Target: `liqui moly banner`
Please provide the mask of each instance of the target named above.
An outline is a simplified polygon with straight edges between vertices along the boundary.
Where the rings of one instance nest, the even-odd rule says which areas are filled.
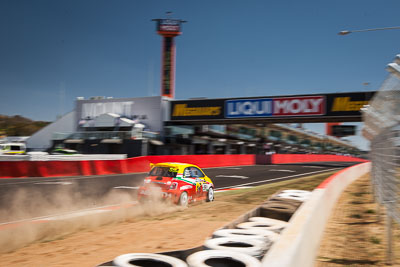
[[[275,98],[273,100],[273,116],[306,116],[325,115],[325,102],[323,96],[306,96],[304,97],[297,97]]]
[[[325,100],[324,96],[305,96],[301,97],[292,97],[270,98],[248,99],[225,100],[225,117],[228,118],[261,117],[294,116],[316,116],[325,114]]]
[[[367,92],[354,92],[334,94],[301,95],[293,96],[266,96],[262,97],[211,99],[181,100],[171,102],[171,108],[170,119],[176,121],[202,121],[206,123],[210,121],[218,123],[232,123],[237,119],[241,122],[247,118],[254,121],[276,122],[278,121],[303,122],[310,118],[314,122],[341,121],[361,121],[361,115],[360,109],[372,98],[375,92],[369,91]]]
[[[267,98],[262,99],[245,99],[229,100],[225,101],[225,117],[228,118],[257,117],[264,117],[273,115],[273,99]]]

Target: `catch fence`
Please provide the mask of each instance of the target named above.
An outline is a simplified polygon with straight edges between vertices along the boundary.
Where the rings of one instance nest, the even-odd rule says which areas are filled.
[[[387,258],[388,263],[391,263],[393,258],[392,247],[392,220],[400,224],[400,64],[400,55],[397,55],[395,61],[387,66],[389,75],[368,105],[362,109],[364,124],[363,134],[371,143],[371,147],[370,158],[372,162],[371,179],[373,186],[375,198],[379,204],[385,207],[387,215],[387,239],[388,243]]]

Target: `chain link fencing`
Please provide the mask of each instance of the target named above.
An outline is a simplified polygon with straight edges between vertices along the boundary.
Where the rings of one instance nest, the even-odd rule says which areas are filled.
[[[392,221],[394,220],[400,225],[400,64],[400,55],[397,55],[394,63],[389,64],[387,68],[390,74],[382,84],[380,88],[368,105],[362,109],[364,125],[363,132],[364,137],[370,140],[371,147],[370,158],[372,163],[371,178],[375,198],[378,203],[386,208],[387,216],[387,238],[388,242],[387,261],[391,262],[393,257],[392,248]]]
[[[388,68],[390,74],[384,82],[367,107],[363,108],[363,114],[364,126],[363,133],[365,137],[371,141],[371,147],[370,158],[372,162],[371,178],[374,188],[374,192],[378,202],[386,207],[389,214],[393,218],[400,224],[400,73],[389,67],[393,64],[399,66],[395,63],[391,63]]]

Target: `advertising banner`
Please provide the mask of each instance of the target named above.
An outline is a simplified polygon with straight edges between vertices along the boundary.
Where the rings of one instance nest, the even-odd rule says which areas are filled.
[[[371,92],[348,93],[336,94],[331,94],[327,95],[327,116],[348,116],[361,115],[360,110],[363,106],[368,104],[369,101],[373,96],[375,92],[371,91]]]
[[[332,135],[337,137],[341,137],[355,135],[356,133],[356,126],[354,125],[335,125],[333,126],[332,127]]]
[[[249,99],[243,99],[227,100],[225,103],[225,117],[228,118],[263,117],[292,116],[307,116],[324,115],[325,111],[324,107],[325,103],[323,96],[306,96],[304,97],[291,97],[271,98]]]
[[[338,118],[344,120],[347,116],[350,120],[357,120],[361,119],[360,108],[367,104],[374,94],[374,92],[369,92],[344,93],[336,94],[314,95],[265,97],[253,98],[213,99],[178,101],[171,102],[171,120],[224,120],[224,122],[237,119],[257,119],[264,118],[268,120],[274,121],[278,120],[283,121],[287,118],[290,120],[299,120],[303,117],[322,122]]]
[[[255,117],[261,117],[272,116],[273,112],[273,100],[269,98],[259,99],[243,99],[227,100],[225,103],[225,118],[234,118]]]
[[[218,119],[224,119],[224,101],[215,99],[216,100],[201,100],[179,101],[175,101],[171,102],[171,117],[170,115],[171,120],[194,120],[205,119],[209,120]]]
[[[323,96],[305,96],[303,97],[293,97],[273,98],[273,107],[274,105],[273,114],[275,116],[308,116],[325,115],[325,100]]]

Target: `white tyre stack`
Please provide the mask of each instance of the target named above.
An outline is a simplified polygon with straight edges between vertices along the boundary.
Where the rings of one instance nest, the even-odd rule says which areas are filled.
[[[262,229],[272,231],[278,233],[279,233],[286,227],[287,223],[287,222],[269,218],[263,217],[252,217],[251,219],[250,217],[248,222],[241,223],[236,226],[237,228],[244,229]]]
[[[250,217],[248,220],[248,221],[253,222],[263,222],[268,223],[272,225],[280,225],[285,227],[288,223],[288,222],[271,218],[265,217]]]
[[[213,238],[226,237],[238,237],[254,239],[258,239],[267,243],[274,242],[278,239],[279,235],[276,233],[272,231],[263,229],[241,229],[235,228],[237,229],[220,229],[214,232],[213,234]]]
[[[303,202],[309,199],[311,195],[312,192],[303,190],[283,190],[283,191],[276,196],[276,197],[281,198],[297,200]]]
[[[179,259],[173,257],[160,254],[146,253],[130,253],[128,254],[124,254],[117,257],[113,260],[113,265],[120,267],[129,267],[150,266],[154,266],[161,265],[175,267],[187,267],[188,265],[183,261]]]
[[[206,249],[217,250],[227,250],[235,252],[243,253],[255,257],[260,257],[268,250],[271,243],[267,243],[263,241],[256,239],[252,239],[240,237],[223,237],[219,238],[212,238],[205,241],[204,246]]]
[[[201,267],[224,266],[239,266],[237,265],[248,267],[261,267],[261,262],[252,256],[235,251],[227,250],[203,250],[205,251],[200,251],[193,254],[189,256],[186,260],[189,267]]]
[[[291,189],[293,190],[284,190],[280,192],[282,193],[286,193],[301,194],[307,195],[311,194],[311,191],[303,190],[295,190]]]

